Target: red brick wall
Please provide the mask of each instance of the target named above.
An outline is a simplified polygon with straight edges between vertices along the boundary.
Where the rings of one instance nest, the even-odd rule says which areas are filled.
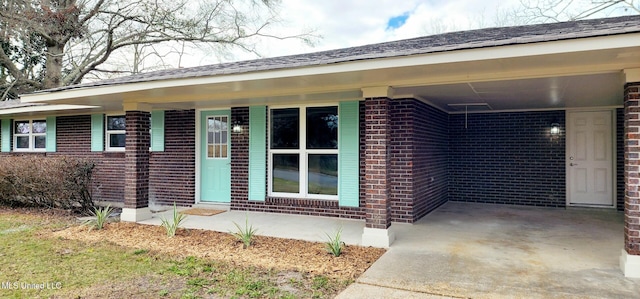
[[[413,156],[412,161],[413,185],[412,196],[414,200],[411,222],[416,221],[422,217],[448,201],[449,171],[448,167],[449,157],[449,135],[448,126],[449,115],[419,101],[413,100],[413,115],[414,120],[413,129]]]
[[[469,114],[466,118],[464,114],[450,114],[449,132],[450,136],[449,161],[449,200],[456,201],[553,207],[566,207],[566,180],[565,133],[552,139],[549,135],[550,123],[558,122],[561,128],[565,128],[565,110],[552,111],[510,112]]]
[[[625,244],[625,249],[628,254],[635,255],[640,255],[640,82],[635,83],[626,83],[625,88],[624,100],[625,110],[624,141],[625,147],[624,151],[625,159],[625,171],[624,175],[625,185],[624,232]]]
[[[187,206],[194,204],[195,192],[195,111],[191,110],[165,111],[165,152],[151,152],[149,160],[149,199],[151,203],[166,204],[171,204],[175,201],[178,205]],[[77,116],[63,116],[57,117],[57,153],[38,153],[39,155],[56,156],[65,155],[93,160],[96,164],[93,176],[92,196],[96,201],[124,202],[125,164],[125,152],[91,152],[91,115],[79,115]],[[7,155],[13,155],[16,153],[1,153]]]
[[[66,155],[85,158],[93,160],[96,164],[96,168],[94,169],[92,195],[94,200],[118,202],[124,202],[124,152],[91,152],[91,115],[82,115],[80,116],[65,116],[57,117],[56,124],[56,134],[57,152],[47,154],[50,155]]]
[[[155,204],[171,205],[175,202],[179,206],[191,206],[195,201],[195,110],[178,110],[176,111],[165,111],[165,150],[162,152],[151,152],[149,174],[149,199],[151,207]]]
[[[448,200],[448,114],[434,108],[414,99],[391,100],[391,118],[392,122],[390,183],[391,187],[391,218],[393,222],[413,223]]]
[[[91,119],[90,115],[82,115],[78,116],[65,116],[57,117],[56,130],[57,152],[53,153],[33,153],[34,155],[57,156],[65,155],[80,158],[90,159],[96,163],[96,168],[94,168],[92,194],[94,200],[103,201],[120,202],[124,202],[124,152],[91,152]],[[32,155],[32,153],[2,153],[4,155]]]
[[[413,222],[414,192],[414,177],[415,173],[413,168],[414,152],[414,123],[416,120],[414,116],[415,105],[414,100],[406,99],[408,100],[394,100],[390,102],[391,136],[390,153],[390,186],[391,190],[390,194],[391,216],[392,221],[399,222]]]

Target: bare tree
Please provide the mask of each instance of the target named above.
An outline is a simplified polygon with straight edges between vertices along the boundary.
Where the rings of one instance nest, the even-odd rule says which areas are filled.
[[[108,73],[122,71],[109,67],[114,54],[129,49],[141,56],[133,58],[137,67],[149,56],[161,58],[176,45],[188,44],[198,47],[206,47],[216,51],[228,51],[232,49],[240,49],[257,54],[256,43],[262,38],[285,39],[297,39],[310,44],[316,37],[310,32],[284,36],[269,33],[272,26],[280,21],[277,12],[281,0],[58,0],[0,0],[0,69],[0,91],[4,91],[3,100],[9,95],[27,91],[44,89],[79,83],[89,75],[99,78]]]
[[[634,0],[520,0],[523,10],[517,13],[518,17],[526,23],[540,23],[557,22],[577,20],[590,18],[597,14],[607,15],[617,11],[640,13],[640,1]]]

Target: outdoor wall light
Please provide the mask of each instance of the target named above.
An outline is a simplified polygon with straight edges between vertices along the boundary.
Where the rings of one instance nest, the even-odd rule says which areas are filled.
[[[558,123],[555,122],[551,124],[550,134],[556,136],[554,135],[558,135],[560,132],[560,127]]]
[[[232,131],[235,133],[242,133],[243,130],[241,125],[237,121],[233,123],[232,127]]]

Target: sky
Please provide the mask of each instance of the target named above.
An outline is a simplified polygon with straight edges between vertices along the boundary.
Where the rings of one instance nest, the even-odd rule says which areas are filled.
[[[280,36],[297,34],[303,31],[313,29],[315,34],[321,36],[313,47],[306,45],[298,40],[261,40],[257,45],[257,49],[262,57],[271,57],[343,48],[441,33],[488,27],[495,27],[505,23],[504,18],[500,18],[506,11],[522,7],[519,0],[439,0],[283,0],[279,10],[282,23],[272,29],[272,33]],[[228,56],[204,55],[195,51],[192,57],[183,62],[183,67],[239,60],[260,58],[254,54],[237,51]],[[612,16],[631,13],[619,9],[595,15],[594,17]],[[588,5],[593,0],[574,0],[575,9]],[[525,1],[545,1],[543,0],[521,0]]]

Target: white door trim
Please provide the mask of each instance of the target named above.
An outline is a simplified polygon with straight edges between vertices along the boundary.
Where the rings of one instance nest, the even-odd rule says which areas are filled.
[[[201,151],[200,147],[202,141],[200,137],[201,130],[200,126],[201,114],[202,111],[221,110],[231,110],[231,107],[225,106],[221,107],[203,108],[195,109],[195,147],[195,182],[194,203],[199,204],[203,203],[210,204],[210,202],[205,202],[201,201],[201,193],[200,189],[201,181],[201,174],[200,176],[201,168],[200,164],[201,160]],[[231,111],[229,117],[231,121]]]
[[[586,108],[566,109],[565,112],[565,153],[565,182],[566,204],[567,207],[592,207],[617,209],[617,137],[617,117],[616,108],[602,107],[604,108]],[[611,180],[612,184],[612,206],[590,205],[571,204],[571,187],[569,173],[569,144],[570,140],[568,139],[569,133],[572,129],[569,119],[569,114],[576,112],[609,112],[611,116],[611,137],[612,145],[611,143],[612,166],[612,176]]]

